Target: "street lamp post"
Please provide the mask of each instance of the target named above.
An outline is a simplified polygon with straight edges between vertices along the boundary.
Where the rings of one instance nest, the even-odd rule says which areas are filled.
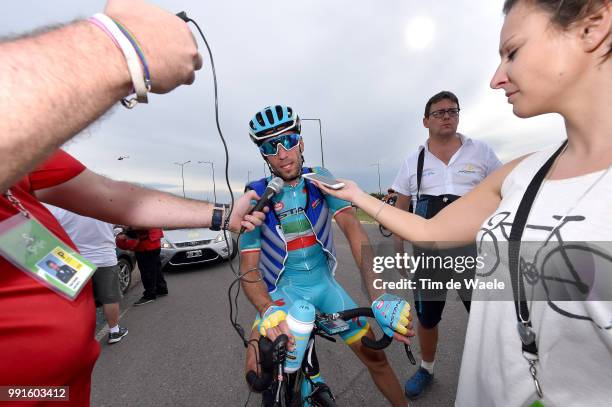
[[[182,189],[184,198],[186,197],[185,195],[185,191],[184,172],[184,166],[192,161],[189,160],[182,163],[174,162],[175,165],[177,165],[181,166],[181,171],[182,185]]]
[[[210,161],[198,161],[198,164],[210,164],[212,169],[213,188],[214,201],[215,203],[217,202],[216,191],[215,174],[214,169],[214,163]]]
[[[247,184],[250,183],[250,175],[252,171],[250,170],[248,170],[247,179],[248,179]]]
[[[379,162],[369,165],[372,166],[376,166],[378,171],[378,178],[379,194],[382,195],[381,183],[380,172],[380,164]]]
[[[305,121],[317,121],[319,125],[320,135],[320,139],[321,157],[321,166],[324,167],[324,159],[323,148],[322,129],[321,120],[318,118],[303,118],[300,120]]]

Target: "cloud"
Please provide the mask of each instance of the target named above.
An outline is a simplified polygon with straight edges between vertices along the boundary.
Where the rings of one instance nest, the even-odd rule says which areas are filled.
[[[264,169],[261,157],[248,138],[247,124],[253,114],[266,105],[278,103],[292,105],[301,116],[321,119],[325,164],[335,175],[356,179],[365,190],[378,191],[378,173],[372,163],[380,162],[382,188],[390,185],[403,158],[425,141],[427,134],[421,123],[424,104],[431,95],[443,89],[454,91],[461,99],[462,115],[459,130],[491,144],[503,161],[540,148],[563,137],[563,126],[557,118],[551,117],[523,120],[514,117],[501,92],[492,90],[487,86],[498,62],[497,48],[502,19],[502,0],[469,3],[446,0],[429,3],[398,1],[375,2],[342,0],[332,1],[251,1],[199,2],[185,0],[181,5],[202,27],[212,48],[219,82],[219,112],[221,125],[230,153],[229,174],[233,188],[240,194],[248,176],[263,177]],[[65,147],[89,167],[114,178],[152,185],[173,192],[182,192],[180,170],[173,162],[193,160],[185,169],[185,186],[193,196],[212,196],[213,184],[210,166],[193,164],[199,160],[215,162],[217,194],[227,199],[227,188],[224,184],[224,151],[214,123],[214,101],[210,61],[205,54],[205,65],[194,84],[163,96],[153,95],[149,104],[128,111],[119,106]],[[64,0],[51,3],[30,0],[6,3],[0,18],[0,35],[25,31],[44,24],[63,22],[102,10],[104,1],[76,2]],[[422,49],[406,46],[406,27],[415,15],[430,21],[436,29],[430,44]],[[307,165],[320,165],[319,127],[313,122],[304,123]],[[157,1],[164,8],[175,10],[175,1]],[[118,161],[120,155],[130,155],[129,159]],[[28,14],[28,19],[16,18]]]

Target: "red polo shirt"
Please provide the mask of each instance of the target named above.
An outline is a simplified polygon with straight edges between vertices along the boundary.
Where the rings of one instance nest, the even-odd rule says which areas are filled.
[[[154,228],[155,229],[143,230],[136,230],[139,240],[137,247],[133,250],[138,252],[155,250],[161,248],[161,239],[164,235],[162,229]]]
[[[19,406],[89,406],[91,374],[100,349],[94,338],[95,324],[95,308],[90,280],[74,302],[64,298],[18,269],[0,256],[0,385],[39,386],[69,386],[70,402],[40,402],[28,401],[18,402]],[[58,185],[75,177],[85,170],[85,166],[65,152],[58,150],[48,161],[22,179],[10,191],[36,219],[65,243],[76,249],[73,243],[54,217],[34,196],[34,191]],[[19,212],[0,194],[0,223]]]

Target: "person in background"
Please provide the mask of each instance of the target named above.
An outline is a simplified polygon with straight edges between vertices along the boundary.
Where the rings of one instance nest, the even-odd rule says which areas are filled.
[[[127,328],[119,326],[120,309],[119,302],[122,297],[114,234],[113,225],[99,220],[79,215],[52,205],[45,205],[68,234],[81,255],[93,263],[97,268],[92,278],[94,297],[97,303],[102,304],[104,318],[108,325],[109,329],[108,344],[118,343],[128,332]]]
[[[430,219],[448,205],[477,186],[481,181],[500,167],[501,163],[491,148],[483,142],[466,136],[458,132],[460,112],[459,100],[453,92],[441,91],[430,98],[425,105],[423,124],[428,131],[428,138],[416,152],[410,153],[402,163],[392,187],[398,194],[395,207],[409,212],[411,205],[416,209],[415,214]],[[405,384],[406,396],[413,399],[420,396],[433,381],[439,330],[438,325],[441,320],[448,290],[422,290],[418,287],[414,294],[416,311],[418,317],[417,332],[421,349],[422,359],[420,367]],[[419,268],[414,275],[415,280],[429,279],[445,283],[451,278],[464,282],[471,272],[463,272],[461,276],[454,271],[441,268]],[[467,248],[444,252],[426,251],[420,248],[414,247],[417,253],[420,249],[425,255],[436,256],[464,256],[474,251]],[[470,308],[470,291],[464,287],[459,292],[468,313]],[[395,234],[394,245],[396,252],[404,253],[403,239]]]
[[[137,239],[138,243],[134,250],[138,265],[144,290],[142,297],[133,304],[139,306],[155,301],[158,296],[164,296],[168,295],[168,290],[167,283],[164,279],[160,256],[161,250],[161,239],[163,235],[162,229],[156,228],[143,230],[137,229],[127,231],[126,234]]]
[[[561,114],[565,123],[565,133],[556,144],[507,163],[470,191],[429,220],[383,204],[362,191],[351,181],[345,181],[346,187],[338,191],[319,186],[333,196],[351,201],[395,233],[410,241],[458,242],[477,241],[498,247],[499,253],[489,253],[498,266],[479,278],[484,282],[502,281],[509,286],[509,301],[500,301],[500,290],[484,290],[473,298],[465,341],[455,405],[459,407],[494,406],[609,406],[611,390],[608,378],[612,376],[612,286],[609,282],[611,251],[604,245],[597,245],[602,253],[591,252],[585,257],[570,251],[565,259],[560,251],[546,272],[533,256],[550,244],[555,248],[576,247],[589,247],[591,242],[612,242],[612,213],[610,206],[612,191],[612,118],[610,106],[612,89],[612,3],[608,0],[506,0],[504,6],[505,18],[499,41],[500,63],[491,81],[491,88],[503,89],[515,115],[523,119],[550,113]],[[562,292],[575,291],[575,283],[566,275],[568,264],[582,261],[581,274],[593,272],[591,285],[587,287],[587,293],[601,299],[580,299],[569,301],[557,298],[530,301],[518,294],[521,286],[530,292],[536,283],[542,291],[553,285]],[[601,269],[593,266],[594,258],[603,265]],[[522,263],[534,267],[518,267]]]

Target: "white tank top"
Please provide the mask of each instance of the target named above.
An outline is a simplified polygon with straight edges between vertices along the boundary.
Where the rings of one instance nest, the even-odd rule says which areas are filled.
[[[544,394],[544,406],[610,406],[612,398],[612,301],[552,301],[553,307],[546,301],[527,302],[530,310],[532,324],[537,336],[539,355],[538,375]],[[517,320],[514,301],[494,301],[495,291],[474,291],[464,348],[456,402],[456,406],[517,406],[530,405],[535,399],[535,387],[521,350],[521,342],[516,328]],[[551,229],[560,223],[553,216],[570,216],[577,220],[565,223],[559,230],[564,242],[612,242],[612,169],[604,175],[603,171],[563,180],[544,181],[532,207],[522,239],[523,242],[542,242],[551,236]],[[490,241],[507,242],[516,211],[528,185],[537,171],[557,149],[558,145],[528,156],[506,177],[501,190],[502,200],[495,213],[484,222],[476,241]],[[507,266],[508,260],[507,243],[500,246],[499,260],[505,267],[485,278],[492,282],[493,277],[511,287]],[[607,299],[612,291],[612,260],[599,257],[607,265],[604,273],[600,274],[595,286],[608,292]],[[520,256],[529,259],[529,248],[524,252],[522,244]],[[599,179],[598,183],[581,199],[583,193]],[[511,226],[499,226],[500,220]],[[610,243],[603,246],[610,253]]]

